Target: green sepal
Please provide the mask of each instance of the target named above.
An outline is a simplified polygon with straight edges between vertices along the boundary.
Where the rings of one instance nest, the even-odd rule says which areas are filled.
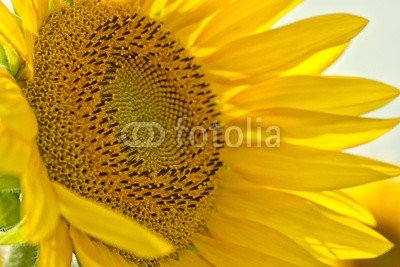
[[[8,63],[7,65],[7,58],[6,53],[2,45],[0,45],[0,64],[6,67],[7,67]]]
[[[0,50],[0,65],[1,65],[5,66],[12,76],[14,76],[19,72],[21,63],[21,60],[18,54],[12,46],[1,36],[0,37],[0,45],[1,43]]]
[[[23,221],[22,221],[12,228],[6,231],[0,231],[0,245],[13,245],[20,244],[28,242],[27,241],[23,235],[22,233]]]
[[[26,244],[20,244],[22,245],[18,245],[10,246],[10,251],[9,256],[8,258],[4,264],[5,267],[7,266],[12,267],[33,267],[37,265],[38,253],[38,248],[37,246],[33,246]]]
[[[16,193],[20,191],[20,182],[19,178],[11,175],[5,174],[0,174],[0,192],[3,191],[9,191],[16,192]]]
[[[0,193],[0,229],[8,229],[13,226],[17,224],[20,220],[20,202],[19,195],[18,193],[3,191],[1,192]]]

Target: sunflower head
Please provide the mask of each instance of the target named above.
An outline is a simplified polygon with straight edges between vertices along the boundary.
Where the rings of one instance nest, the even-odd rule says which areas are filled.
[[[397,125],[398,119],[381,120],[359,117],[386,104],[398,95],[398,89],[367,79],[322,76],[322,72],[340,56],[349,43],[366,25],[366,19],[347,14],[331,14],[308,19],[277,28],[271,25],[300,2],[292,0],[183,1],[179,0],[83,0],[79,1],[13,0],[14,14],[0,3],[0,85],[0,159],[0,196],[6,200],[0,208],[11,215],[3,222],[0,243],[14,245],[11,253],[38,254],[39,266],[70,266],[73,252],[82,266],[227,266],[323,266],[337,259],[370,258],[383,253],[392,246],[388,241],[369,227],[375,225],[372,216],[344,193],[336,190],[399,175],[399,167],[341,152],[346,149],[371,141]]]
[[[48,18],[35,42],[34,57],[34,78],[19,84],[40,122],[37,142],[50,179],[62,184],[82,196],[106,205],[161,233],[177,247],[185,248],[198,228],[202,226],[211,206],[216,184],[216,173],[221,165],[218,149],[211,140],[202,146],[191,146],[189,129],[197,127],[211,130],[217,116],[215,97],[199,66],[178,42],[174,40],[160,23],[140,13],[136,5],[129,3],[114,3],[90,1],[81,4],[64,7],[62,12],[56,12]],[[136,138],[132,139],[132,130]],[[153,139],[153,143],[144,142]]]

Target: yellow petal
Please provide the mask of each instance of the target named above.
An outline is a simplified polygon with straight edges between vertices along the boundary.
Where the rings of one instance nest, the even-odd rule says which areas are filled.
[[[29,141],[36,137],[38,129],[35,116],[24,96],[22,94],[21,90],[9,73],[4,68],[0,68],[0,126],[6,127],[17,133],[20,137]]]
[[[160,16],[166,4],[167,0],[145,0],[147,1],[142,1],[140,9],[142,13],[147,14],[151,17],[154,18],[156,18]]]
[[[80,263],[86,267],[110,266],[127,267],[137,266],[132,263],[128,264],[120,255],[113,252],[103,244],[97,241],[92,240],[83,233],[77,230],[73,227],[70,228],[70,233],[73,244],[74,250]]]
[[[298,65],[287,71],[282,74],[283,76],[304,75],[313,75],[322,73],[324,71],[340,58],[339,57],[345,52],[350,43],[345,44],[341,45],[331,48],[326,49],[315,54],[310,57]]]
[[[376,226],[376,221],[370,211],[363,207],[348,195],[340,191],[314,192],[291,191],[290,193],[297,195],[314,202],[327,208],[339,214],[361,221],[361,222],[374,227]]]
[[[188,1],[180,0],[167,0],[167,2],[164,8],[165,11],[169,13],[170,12],[171,12],[177,8],[183,3],[181,2],[186,2]]]
[[[188,267],[186,266],[195,267],[209,267],[213,266],[198,254],[194,252],[187,250],[183,251],[179,251],[179,259],[177,260],[172,259],[168,259],[164,262],[161,262],[160,265],[162,267]]]
[[[376,221],[372,214],[358,203],[346,193],[339,191],[312,192],[306,191],[300,191],[280,190],[309,200],[330,210],[338,214],[358,220],[363,223],[373,227],[376,227]],[[223,188],[258,188],[259,186],[244,179],[239,175],[230,171],[224,171],[220,173],[220,182]]]
[[[67,221],[77,229],[109,244],[137,255],[141,257],[150,258],[158,257],[166,255],[173,251],[173,247],[157,235],[140,224],[117,212],[102,206],[102,205],[84,198],[75,194],[56,182],[53,182],[53,187],[58,196],[60,209],[61,213]]]
[[[0,68],[0,86],[2,90],[0,90],[0,171],[4,173],[20,175],[26,167],[30,153],[30,141],[34,139],[38,131],[35,117],[29,105],[20,90],[13,77],[4,68]]]
[[[253,188],[257,188],[260,186],[256,184],[249,181],[245,179],[238,173],[232,171],[227,168],[225,168],[221,170],[220,175],[220,183],[222,188],[238,188],[236,187],[243,188],[249,188],[247,187]]]
[[[55,10],[53,11],[57,11],[60,10],[65,2],[66,1],[58,0],[51,0],[50,6]],[[85,0],[74,0],[74,3],[80,3]]]
[[[292,68],[316,53],[320,51],[347,43],[359,33],[366,25],[367,21],[361,17],[345,14],[333,14],[308,19],[266,32],[242,38],[226,45],[210,55],[202,59],[202,63],[210,70],[226,71],[242,73],[250,77],[259,81],[275,76]]]
[[[20,28],[16,19],[10,12],[6,6],[0,1],[0,34],[11,44],[12,44],[20,55],[22,59],[26,59],[28,53],[23,34]]]
[[[37,16],[39,20],[39,28],[47,18],[49,14],[50,5],[49,0],[35,0],[35,4],[37,7]]]
[[[35,36],[33,33],[26,31],[24,34],[25,42],[27,49],[28,52],[27,57],[23,66],[23,69],[21,70],[20,71],[16,77],[16,79],[20,81],[31,80],[33,79],[34,72],[33,59],[34,48]]]
[[[229,3],[235,0],[221,0],[217,1],[213,0],[200,0],[198,1],[178,1],[167,6],[166,10],[163,11],[161,19],[164,23],[167,29],[174,33],[174,35],[187,50],[191,50],[193,42],[197,37],[201,30],[210,18],[217,12],[225,7]]]
[[[398,89],[382,83],[370,80],[357,78],[337,77],[303,76],[295,76],[274,79],[262,84],[250,86],[233,97],[228,100],[229,103],[243,109],[253,110],[264,108],[290,108],[324,112],[345,115],[350,115],[357,116],[371,111],[383,106],[397,97],[400,91]]]
[[[198,24],[194,24],[187,27],[182,28],[181,30],[177,31],[174,32],[174,35],[180,43],[184,45],[184,47],[188,50],[190,50],[192,46],[192,44],[194,40],[200,31],[201,27],[201,23],[196,23]],[[191,54],[195,55],[194,53]]]
[[[38,267],[71,267],[72,257],[72,243],[69,235],[69,231],[67,223],[63,220],[61,220],[54,234],[45,239],[40,242],[39,258],[39,262]]]
[[[215,266],[227,267],[232,266],[254,267],[258,266],[263,267],[268,266],[291,267],[299,266],[287,262],[283,260],[261,253],[251,249],[226,242],[222,242],[202,235],[197,235],[194,241],[195,247],[200,251],[201,255],[205,258]]]
[[[36,144],[32,144],[32,153],[27,167],[21,177],[22,197],[22,212],[25,220],[25,224],[23,229],[26,237],[31,243],[36,243],[54,233],[55,230],[59,222],[59,212],[58,205],[55,194],[51,186],[47,172]]]
[[[165,13],[162,19],[168,29],[174,32],[174,33],[181,30],[194,24],[198,24],[225,6],[230,0],[223,0],[219,1],[211,0],[205,0],[203,1],[181,1],[180,5],[169,13]]]
[[[304,249],[293,241],[279,232],[273,229],[261,224],[243,219],[234,218],[215,213],[209,220],[207,224],[207,227],[213,237],[221,241],[233,243],[237,245],[252,249],[271,256],[278,258],[296,265],[304,267],[309,266],[309,267],[326,266],[318,261]]]
[[[392,179],[394,180],[389,180],[371,184],[358,187],[347,190],[349,194],[366,207],[372,212],[378,221],[378,225],[383,225],[392,226],[396,230],[400,231],[400,214],[399,210],[400,204],[400,184],[398,179]]]
[[[12,0],[12,3],[14,8],[17,15],[21,17],[22,27],[24,30],[34,34],[37,35],[38,31],[38,19],[34,6],[34,0]]]
[[[0,173],[4,173],[13,175],[18,176],[26,169],[31,152],[31,144],[25,140],[21,139],[17,134],[10,130],[1,126],[0,123]]]
[[[226,163],[228,167],[237,172],[244,178],[257,184],[279,188],[306,191],[319,191],[341,189],[379,180],[386,179],[400,175],[400,168],[396,166],[366,158],[334,151],[327,151],[291,145],[283,143],[281,147],[248,147],[228,148],[221,151],[222,160]]]
[[[384,253],[389,250],[392,246],[387,240],[376,232],[356,220],[339,215],[319,205],[308,200],[288,193],[270,190],[262,188],[235,188],[221,192],[217,204],[218,211],[231,216],[239,218],[243,218],[260,223],[276,230],[291,238],[297,243],[315,255],[324,258],[339,259],[362,258],[370,258]]]
[[[265,109],[251,112],[239,118],[227,122],[227,126],[238,126],[242,128],[245,135],[250,136],[256,140],[267,135],[267,131],[261,131],[261,135],[257,133],[257,127],[262,127],[266,129],[268,126],[275,125],[279,126],[281,133],[281,142],[285,142],[297,145],[329,150],[341,150],[367,143],[379,137],[392,129],[399,124],[400,119],[370,119],[358,117],[336,115],[325,113],[292,109]],[[253,123],[249,127],[248,118],[253,118]],[[260,123],[255,122],[259,118]]]
[[[238,0],[228,5],[209,21],[195,41],[194,46],[209,47],[217,47],[253,33],[260,28],[265,26],[269,21],[274,20],[274,18],[289,6],[292,6],[298,0],[284,0],[280,1],[270,0],[256,0],[252,1],[244,0]]]

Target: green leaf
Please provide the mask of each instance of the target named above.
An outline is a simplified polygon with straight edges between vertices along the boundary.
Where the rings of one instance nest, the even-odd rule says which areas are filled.
[[[4,174],[0,174],[0,191],[5,190],[15,191],[19,191],[20,187],[20,183],[19,178],[16,177],[11,175]]]
[[[11,227],[17,224],[20,220],[20,203],[19,194],[12,192],[0,192],[0,229],[6,229]]]
[[[6,267],[32,267],[36,266],[36,264],[38,256],[38,247],[25,244],[21,244],[23,245],[18,245],[10,246],[10,252],[9,256],[4,265]]]

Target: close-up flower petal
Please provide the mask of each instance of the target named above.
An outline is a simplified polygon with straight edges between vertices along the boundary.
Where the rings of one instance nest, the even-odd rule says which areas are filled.
[[[23,59],[27,59],[27,53],[28,53],[26,44],[24,38],[23,32],[18,24],[16,17],[10,13],[6,6],[0,1],[0,34],[12,45],[13,45]]]
[[[251,77],[250,80],[255,79],[259,82],[268,78],[276,76],[288,70],[318,52],[323,50],[347,43],[359,33],[366,25],[367,21],[361,17],[345,14],[333,14],[308,19],[275,29],[257,34],[244,37],[221,47],[215,52],[201,60],[210,72],[215,71],[236,72]],[[268,53],[268,51],[273,51],[273,53]],[[290,47],[289,51],[286,49]]]
[[[354,155],[333,151],[329,151],[288,144],[283,144],[279,149],[273,150],[265,147],[248,149],[244,147],[233,148],[223,152],[222,157],[227,164],[246,179],[261,185],[285,189],[317,191],[335,190],[394,177],[400,175],[400,168],[394,165],[387,164],[374,160]],[[293,164],[288,166],[286,162],[290,162]],[[268,172],[264,171],[268,168]]]
[[[71,228],[70,231],[71,237],[73,244],[74,249],[81,263],[85,266],[90,266],[88,267],[97,266],[119,266],[123,267],[132,266],[136,266],[133,264],[129,265],[121,256],[109,250],[106,246],[99,242],[94,241],[88,237],[84,234],[73,228]]]
[[[99,239],[123,249],[130,251],[143,257],[155,257],[164,255],[172,252],[172,247],[166,242],[138,224],[110,210],[94,204],[78,196],[77,197],[57,183],[52,183],[59,200],[61,214],[78,229]]]
[[[389,250],[392,246],[385,238],[366,226],[351,219],[336,214],[318,205],[307,200],[287,193],[259,188],[253,189],[249,188],[243,189],[238,188],[226,193],[222,196],[219,201],[222,213],[237,217],[244,217],[248,220],[260,223],[272,228],[290,237],[296,242],[301,245],[311,253],[323,258],[340,259],[346,259],[354,257],[363,258],[370,258],[377,254],[383,253]],[[279,209],[275,208],[279,205]]]
[[[72,260],[72,243],[69,234],[68,226],[66,222],[61,220],[54,234],[46,239],[42,240],[40,243],[40,249],[39,260],[38,267],[70,267]]]
[[[345,77],[317,76],[289,76],[269,80],[263,83],[246,88],[227,100],[228,103],[249,111],[264,108],[288,108],[322,112],[343,115],[359,116],[381,107],[393,100],[399,95],[399,90],[391,86],[375,81],[364,79]]]

